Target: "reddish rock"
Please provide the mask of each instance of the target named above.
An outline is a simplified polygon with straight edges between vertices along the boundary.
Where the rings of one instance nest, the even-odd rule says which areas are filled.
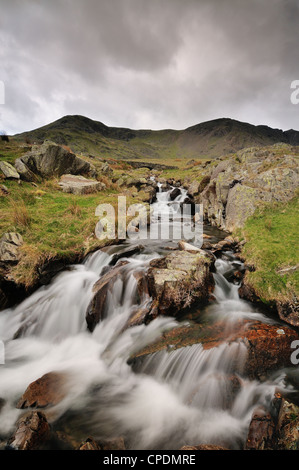
[[[192,324],[180,326],[164,333],[162,337],[135,354],[132,359],[140,357],[141,358],[160,350],[166,349],[170,343],[175,350],[184,347],[194,344],[201,343],[204,349],[209,349],[217,347],[225,342],[227,343],[240,342],[245,344],[247,348],[247,355],[244,366],[243,375],[255,379],[266,377],[269,373],[282,367],[292,367],[291,359],[291,355],[294,350],[291,347],[292,342],[299,339],[297,332],[288,327],[276,325],[271,325],[256,321],[241,320],[231,325],[231,329],[227,332],[227,323],[219,321],[211,325]]]
[[[49,439],[50,435],[50,427],[47,421],[46,417],[43,413],[38,411],[35,411],[22,417],[17,423],[17,428],[13,436],[8,440],[7,447],[8,449],[21,450],[34,450],[38,449]]]
[[[272,449],[273,443],[273,439],[275,431],[275,424],[273,419],[270,413],[266,410],[262,408],[258,408],[253,414],[250,425],[247,439],[245,447],[246,450],[266,450]]]
[[[25,408],[34,407],[43,408],[51,405],[55,405],[61,401],[65,397],[65,392],[66,378],[64,374],[55,372],[51,372],[43,376],[30,384],[22,396],[17,405],[17,408]]]

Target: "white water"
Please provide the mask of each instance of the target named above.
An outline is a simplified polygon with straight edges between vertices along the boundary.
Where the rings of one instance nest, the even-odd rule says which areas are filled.
[[[0,437],[6,438],[13,432],[16,419],[23,411],[14,407],[29,384],[46,373],[53,371],[63,371],[68,379],[68,394],[64,400],[47,412],[49,420],[54,426],[59,424],[59,418],[71,423],[71,430],[82,439],[91,436],[95,438],[112,437],[124,435],[131,449],[177,449],[184,444],[221,443],[237,449],[245,439],[253,408],[258,404],[267,403],[273,394],[276,383],[261,383],[241,379],[242,386],[239,391],[229,402],[232,375],[241,375],[246,355],[245,346],[237,342],[230,345],[225,343],[216,348],[205,351],[200,344],[169,352],[165,351],[157,352],[144,361],[138,373],[134,372],[127,362],[132,353],[147,345],[160,336],[162,332],[178,324],[172,318],[159,317],[146,326],[142,325],[122,331],[135,306],[136,282],[133,272],[147,269],[149,261],[160,255],[147,247],[144,252],[129,259],[125,275],[115,283],[107,301],[105,319],[97,325],[92,334],[86,330],[85,318],[87,307],[92,297],[92,287],[98,279],[103,268],[108,266],[112,256],[99,251],[89,256],[82,265],[77,265],[57,276],[49,286],[40,289],[15,308],[0,312],[0,337],[5,343],[5,365],[0,366],[0,396],[6,403],[0,414]],[[231,267],[230,261],[217,260],[215,302],[207,309],[206,315],[224,315],[228,323],[241,318],[266,320],[264,316],[255,312],[249,305],[238,298],[237,287],[227,282],[224,276]],[[168,193],[159,193],[155,209],[168,211]],[[184,192],[178,199],[185,198]]]

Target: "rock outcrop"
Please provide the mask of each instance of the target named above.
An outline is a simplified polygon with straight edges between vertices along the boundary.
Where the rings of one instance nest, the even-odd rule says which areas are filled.
[[[207,302],[214,286],[214,281],[211,273],[211,269],[213,265],[213,259],[202,250],[198,252],[180,251],[174,251],[162,259],[152,260],[148,273],[149,292],[153,300],[153,309],[155,309],[157,315],[175,315],[181,310],[188,307],[197,302]]]
[[[243,226],[247,218],[252,215],[260,204],[278,201],[287,201],[293,197],[299,182],[298,158],[282,153],[290,148],[282,144],[278,144],[270,149],[263,149],[253,148],[240,151],[234,156],[221,161],[210,170],[210,174],[206,174],[206,181],[209,176],[210,181],[202,192],[195,199],[203,204],[205,219],[215,226],[230,231]],[[209,173],[208,169],[204,170]]]
[[[46,141],[41,145],[32,146],[32,150],[16,160],[15,164],[19,171],[22,179],[27,181],[31,181],[33,176],[42,178],[59,177],[64,174],[71,174],[75,175],[90,174],[94,173],[94,167],[89,163],[62,147],[50,141]]]

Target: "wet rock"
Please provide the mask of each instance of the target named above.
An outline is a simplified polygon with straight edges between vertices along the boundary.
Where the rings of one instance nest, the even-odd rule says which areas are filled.
[[[160,350],[167,349],[170,343],[174,349],[177,349],[195,344],[201,343],[205,350],[217,347],[226,342],[232,343],[236,342],[244,344],[247,350],[246,357],[244,358],[243,375],[252,379],[265,379],[270,373],[283,367],[293,367],[291,360],[291,355],[294,350],[291,347],[292,342],[299,339],[297,332],[287,327],[280,328],[279,326],[264,324],[258,321],[240,320],[231,325],[229,339],[227,337],[226,323],[219,321],[210,325],[193,324],[183,325],[173,329],[163,334],[163,337],[134,354],[134,358],[143,358],[152,353]]]
[[[105,451],[109,450],[113,451],[120,450],[126,450],[124,438],[122,437],[118,437],[113,439],[102,440],[98,441],[98,445],[100,449],[101,450]]]
[[[65,174],[61,178],[59,184],[63,192],[68,193],[76,194],[77,195],[81,195],[95,193],[102,190],[106,188],[105,184],[92,179],[88,179],[82,176],[78,175]]]
[[[187,445],[180,448],[180,450],[189,451],[189,450],[210,451],[217,451],[228,450],[227,448],[220,446],[209,444],[201,444],[203,445],[193,446],[189,446]]]
[[[20,179],[20,175],[19,174],[13,166],[7,162],[3,161],[0,161],[0,171],[5,178],[8,179],[14,179],[18,180]]]
[[[289,300],[285,301],[277,300],[276,303],[277,311],[280,318],[284,321],[285,321],[289,324],[296,327],[299,327],[299,301],[295,294],[291,294]]]
[[[127,261],[120,261],[117,265],[112,268],[97,281],[93,287],[94,296],[89,305],[86,314],[86,318],[88,329],[92,332],[97,324],[103,319],[105,318],[105,311],[106,301],[108,293],[112,289],[114,284],[118,279],[123,277],[125,273],[126,269]]]
[[[128,258],[136,254],[139,254],[144,248],[144,246],[142,245],[139,245],[131,247],[130,245],[128,248],[127,248],[113,255],[111,260],[109,264],[110,266],[114,266],[120,259],[124,258]]]
[[[273,441],[275,430],[275,423],[271,415],[268,411],[263,408],[260,408],[255,410],[252,417],[245,447],[246,450],[268,450],[272,449],[273,445]]]
[[[289,401],[285,399],[282,399],[281,405],[278,418],[277,429],[277,445],[279,449],[286,450],[299,450],[299,407]]]
[[[190,253],[187,251],[174,251],[164,258],[152,261],[148,273],[149,291],[154,300],[153,306],[157,307],[159,314],[165,314],[176,315],[180,310],[188,307],[196,302],[207,302],[214,285],[214,281],[210,269],[214,261],[204,252]]]
[[[64,374],[56,372],[52,372],[44,375],[40,378],[30,384],[20,399],[16,407],[21,409],[33,407],[44,408],[51,405],[55,405],[61,401],[65,396],[66,392],[65,388],[66,384],[66,378]]]
[[[204,251],[197,247],[186,242],[182,240],[178,242],[178,246],[181,251],[186,251],[190,253],[201,253],[204,257],[206,254]]]
[[[176,199],[179,195],[180,197],[181,192],[180,188],[177,187],[175,188],[170,192],[169,196],[172,201]]]
[[[88,438],[87,440],[80,445],[79,450],[100,450],[100,448],[96,442],[91,438]]]
[[[50,435],[50,427],[47,421],[46,417],[43,412],[38,411],[34,411],[21,417],[17,424],[17,428],[15,432],[12,437],[8,440],[7,445],[7,449],[20,450],[35,450],[41,448],[44,443],[49,439]]]

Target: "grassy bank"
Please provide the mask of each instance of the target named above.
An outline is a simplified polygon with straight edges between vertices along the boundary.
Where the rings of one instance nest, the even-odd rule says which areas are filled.
[[[12,268],[10,274],[15,281],[29,287],[36,281],[37,273],[37,268],[52,259],[72,259],[83,256],[92,250],[104,244],[95,237],[94,233],[97,220],[95,210],[98,205],[104,203],[109,203],[116,209],[119,191],[111,188],[99,193],[81,196],[64,193],[59,189],[56,180],[45,181],[34,187],[30,183],[10,181],[6,180],[5,185],[10,193],[0,196],[0,234],[11,231],[20,233],[23,237],[22,256],[21,260],[16,266]],[[127,204],[142,202],[138,197],[128,196]]]
[[[299,280],[298,231],[299,207],[298,196],[287,203],[282,203],[265,207],[257,211],[253,216],[248,219],[242,232],[243,236],[247,242],[243,251],[247,263],[255,267],[255,271],[247,274],[249,283],[264,302],[269,302],[275,299],[283,301],[290,299],[294,294],[299,298]]]

